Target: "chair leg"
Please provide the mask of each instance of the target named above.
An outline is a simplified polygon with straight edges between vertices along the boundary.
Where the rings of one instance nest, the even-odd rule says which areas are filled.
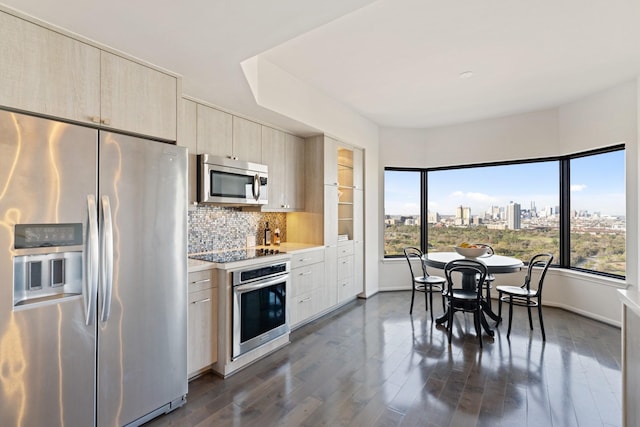
[[[509,299],[509,318],[508,327],[507,338],[509,338],[511,330],[512,323],[513,307],[512,300],[512,296],[510,296]]]
[[[483,347],[482,336],[480,320],[480,313],[478,310],[474,311],[474,324],[479,341],[480,348],[482,348]]]
[[[431,286],[429,289],[429,307],[431,320],[433,323],[433,289]],[[425,290],[426,292],[426,287]]]
[[[486,291],[487,289],[486,295],[486,299],[489,309],[490,310],[492,311],[491,295],[491,291],[490,284],[487,284],[487,286]]]
[[[413,304],[414,306],[415,290],[415,284],[412,284],[412,293],[410,309],[410,314],[412,314]]]
[[[499,318],[498,323],[500,323],[502,319],[501,313],[502,311],[502,292],[499,292],[498,299],[498,316]]]
[[[544,327],[542,313],[542,306],[540,302],[538,302],[538,313],[539,315],[540,325],[542,333],[543,341],[546,341],[546,337]]]
[[[443,312],[446,311],[445,304],[445,298],[444,291],[440,291],[441,298],[442,304]]]
[[[531,304],[529,298],[527,298],[527,304],[528,316],[529,320],[530,330],[533,330],[532,316],[531,313]]]
[[[450,299],[449,301],[448,322],[447,321],[448,333],[448,340],[450,346],[451,344],[452,336],[453,316],[454,311],[453,308],[453,304]]]

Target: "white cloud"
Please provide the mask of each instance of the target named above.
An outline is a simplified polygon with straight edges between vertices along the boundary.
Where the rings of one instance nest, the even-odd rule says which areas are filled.
[[[578,192],[582,191],[587,188],[587,185],[583,184],[574,184],[576,185],[571,185],[570,190],[572,192]]]

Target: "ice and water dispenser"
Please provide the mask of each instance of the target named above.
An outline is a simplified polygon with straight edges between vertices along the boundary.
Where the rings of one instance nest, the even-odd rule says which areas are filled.
[[[14,242],[15,254],[13,259],[14,277],[14,307],[26,307],[31,304],[42,303],[82,294],[83,266],[82,250],[83,236],[81,223],[65,223],[63,224],[15,224]]]

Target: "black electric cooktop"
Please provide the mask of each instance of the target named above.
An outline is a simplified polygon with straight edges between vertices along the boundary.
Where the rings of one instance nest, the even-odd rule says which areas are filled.
[[[224,251],[220,252],[195,255],[190,255],[189,258],[216,263],[224,263],[235,262],[275,255],[280,254],[285,254],[285,252],[272,248],[270,249],[244,249]]]

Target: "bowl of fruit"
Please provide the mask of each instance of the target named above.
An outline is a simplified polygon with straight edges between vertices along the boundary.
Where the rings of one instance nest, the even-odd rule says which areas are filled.
[[[488,246],[480,244],[470,244],[467,242],[463,242],[453,248],[459,254],[467,258],[475,258],[483,256],[489,253],[490,249]]]

